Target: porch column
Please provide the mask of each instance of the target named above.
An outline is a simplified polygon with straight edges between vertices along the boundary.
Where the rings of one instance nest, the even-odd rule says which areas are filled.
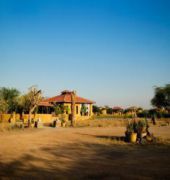
[[[90,111],[89,116],[92,116],[93,114],[93,104],[90,104]]]

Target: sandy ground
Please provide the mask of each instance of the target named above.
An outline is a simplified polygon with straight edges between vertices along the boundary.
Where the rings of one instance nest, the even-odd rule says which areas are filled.
[[[27,130],[0,133],[0,179],[170,179],[170,144],[154,145],[134,145],[125,143],[120,139],[124,134],[125,128],[121,127],[97,128],[63,128],[25,129]],[[152,127],[151,130],[155,135],[164,139],[170,139],[170,126],[164,127]]]

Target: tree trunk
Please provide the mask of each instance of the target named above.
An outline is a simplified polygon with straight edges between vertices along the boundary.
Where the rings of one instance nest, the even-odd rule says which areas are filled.
[[[71,92],[71,126],[74,127],[75,121],[75,102],[76,94],[73,90],[73,92]]]
[[[0,122],[3,122],[3,114],[4,113],[0,112]]]
[[[33,112],[37,106],[38,105],[34,105],[30,110],[29,112],[28,123],[28,127],[32,126],[31,125],[31,117]]]

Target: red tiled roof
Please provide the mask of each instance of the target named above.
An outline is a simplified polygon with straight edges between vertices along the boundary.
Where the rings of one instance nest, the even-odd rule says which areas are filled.
[[[113,107],[113,110],[124,110],[120,107]]]
[[[46,102],[53,103],[51,102],[60,103],[71,103],[71,93],[68,91],[63,91],[61,94],[61,95],[46,99],[45,102]],[[75,101],[77,103],[84,103],[91,104],[96,103],[92,101],[81,97],[76,96]]]
[[[45,101],[42,101],[37,105],[40,106],[53,107],[53,105],[48,102],[44,100]]]

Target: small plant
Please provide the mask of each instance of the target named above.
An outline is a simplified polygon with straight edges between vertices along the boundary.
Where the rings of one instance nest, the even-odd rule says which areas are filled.
[[[138,124],[134,119],[133,121],[128,123],[127,128],[125,134],[126,138],[125,138],[127,142],[131,142],[135,143],[137,140],[137,134],[138,128]]]
[[[81,111],[82,116],[83,115],[86,115],[88,109],[85,104],[82,104]]]
[[[58,115],[63,113],[63,110],[61,106],[59,105],[58,105],[53,109],[55,110],[55,114]]]
[[[135,120],[131,122],[129,122],[128,126],[127,124],[127,129],[125,133],[126,137],[126,140],[129,142],[131,142],[131,139],[134,134],[137,134],[134,136],[138,136],[136,137],[136,141],[141,142],[142,142],[143,138],[145,138],[150,135],[149,130],[148,130],[149,128],[146,118],[145,120],[141,120],[137,122]],[[135,137],[134,140],[135,142]]]
[[[126,132],[129,133],[137,133],[138,123],[137,124],[134,120],[134,122],[130,122],[128,123]]]
[[[71,111],[70,107],[66,106],[64,106],[65,112],[66,114],[70,114],[71,112]]]
[[[64,127],[65,127],[68,120],[68,118],[66,114],[62,114],[61,119],[61,126]]]
[[[143,134],[141,133],[146,133],[148,125],[147,121],[145,120],[140,120],[137,125],[137,131],[138,135]]]

